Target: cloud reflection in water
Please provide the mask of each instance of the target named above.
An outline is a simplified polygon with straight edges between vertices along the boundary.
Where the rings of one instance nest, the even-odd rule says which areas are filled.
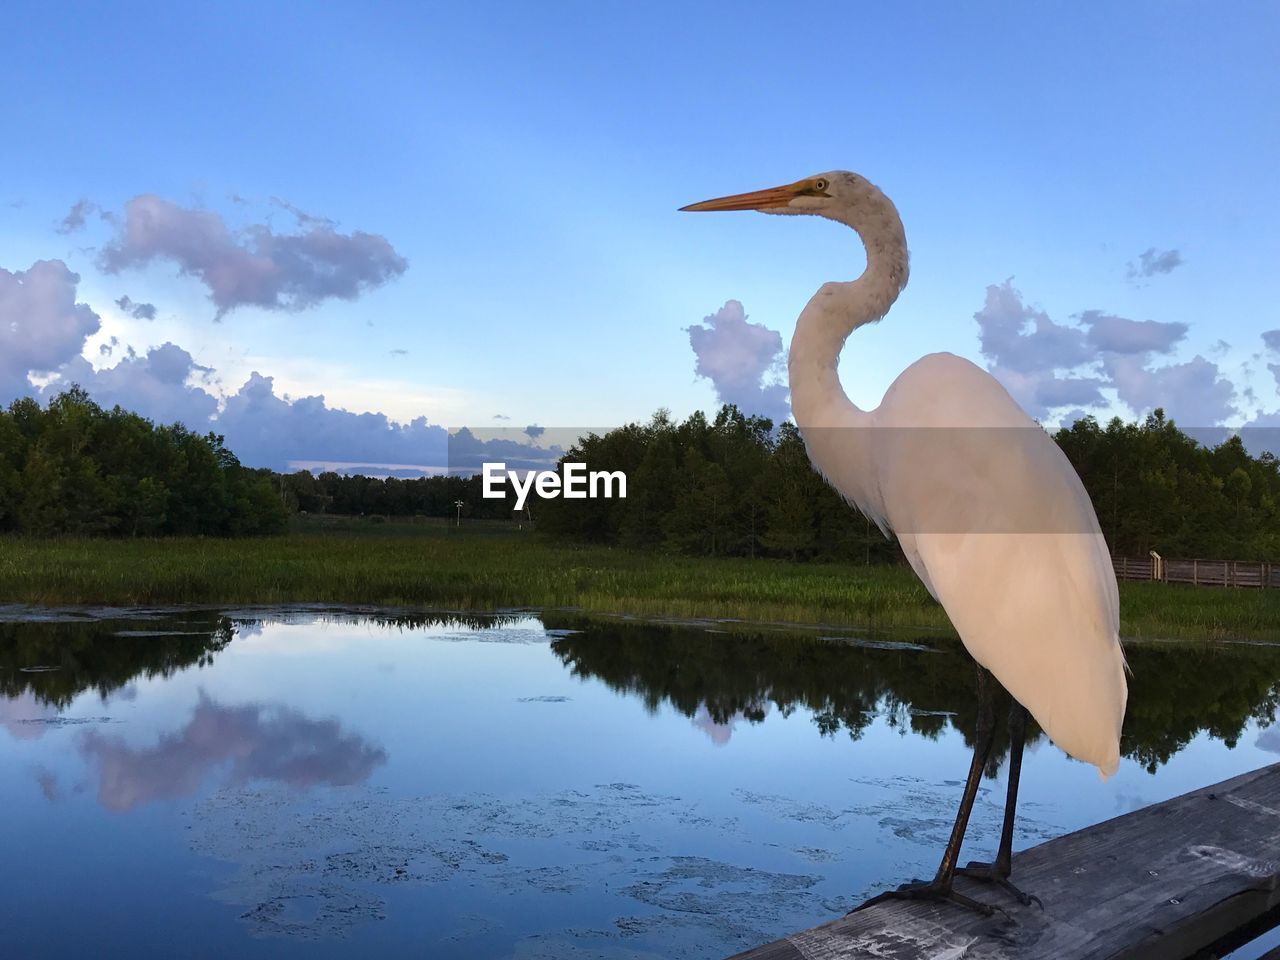
[[[257,704],[223,706],[202,693],[189,722],[179,731],[162,736],[155,745],[141,748],[129,745],[122,737],[90,731],[80,739],[80,753],[100,771],[99,802],[107,809],[124,812],[151,801],[191,795],[214,769],[229,763],[229,783],[237,784],[256,779],[280,782],[299,789],[320,785],[347,785],[363,781],[388,758],[384,750],[355,733],[345,733],[336,718],[313,719],[285,706]]]

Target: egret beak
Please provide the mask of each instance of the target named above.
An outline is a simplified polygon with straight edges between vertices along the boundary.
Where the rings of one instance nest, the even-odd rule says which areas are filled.
[[[745,193],[707,200],[682,207],[680,211],[690,212],[717,211],[757,210],[787,206],[792,199],[801,194],[808,185],[808,180],[796,183]]]

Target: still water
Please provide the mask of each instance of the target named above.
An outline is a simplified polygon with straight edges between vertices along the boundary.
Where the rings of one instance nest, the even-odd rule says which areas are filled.
[[[891,883],[932,873],[946,838],[967,764],[973,712],[973,666],[956,643],[937,636],[762,632],[721,625],[660,625],[554,616],[407,616],[308,609],[223,611],[46,611],[0,606],[0,861],[6,865],[0,908],[6,956],[318,957],[364,955],[561,960],[719,957],[825,920]],[[1276,761],[1280,727],[1272,727],[1280,691],[1280,646],[1143,644],[1127,648],[1134,675],[1120,771],[1108,784],[1039,737],[1027,748],[1017,848]],[[975,810],[965,857],[990,856],[998,836],[1007,742],[999,742]]]

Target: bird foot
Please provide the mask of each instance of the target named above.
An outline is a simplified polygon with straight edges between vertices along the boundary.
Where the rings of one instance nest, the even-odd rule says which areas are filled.
[[[1037,905],[1041,910],[1045,909],[1043,903],[1038,897],[1023,892],[1008,879],[1009,872],[1007,868],[1000,868],[996,864],[973,861],[965,866],[957,869],[955,873],[973,880],[994,885],[1006,891],[1024,906]]]
[[[965,896],[954,891],[950,882],[941,882],[936,880],[927,882],[917,881],[903,885],[894,890],[884,892],[867,900],[849,912],[851,914],[867,908],[874,904],[891,900],[928,900],[946,902],[974,911],[983,916],[989,916],[998,911],[1008,917],[1007,913],[1000,908]]]

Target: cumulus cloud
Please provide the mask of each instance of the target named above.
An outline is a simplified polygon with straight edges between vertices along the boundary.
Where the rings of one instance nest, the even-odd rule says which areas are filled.
[[[89,215],[98,210],[97,205],[85,199],[79,199],[70,209],[56,228],[58,233],[66,235],[75,232],[83,227]]]
[[[984,305],[975,315],[980,331],[980,346],[982,354],[998,367],[1027,374],[1054,368],[1073,368],[1091,359],[1092,352],[1087,342],[1085,331],[1054,322],[1044,311],[1035,309],[1024,303],[1020,293],[1007,280],[1004,284],[987,286]]]
[[[211,368],[197,364],[190,353],[169,341],[140,355],[131,351],[114,366],[96,369],[81,357],[76,357],[59,369],[57,379],[46,385],[40,393],[45,400],[73,383],[81,385],[97,403],[108,408],[117,405],[160,423],[179,421],[197,432],[206,432],[219,407],[218,397],[197,382],[212,372]]]
[[[1085,330],[1056,323],[1044,312],[1027,305],[1009,280],[1002,284],[987,286],[983,307],[973,315],[979,326],[980,349],[991,371],[1032,416],[1043,417],[1050,409],[1061,406],[1095,406],[1105,402],[1101,390],[1104,382],[1096,376],[1060,376],[1054,371],[1075,368],[1087,363],[1094,355]]]
[[[531,424],[525,428],[524,433],[532,439],[536,440],[546,432],[544,427],[535,424]]]
[[[1208,426],[1218,424],[1237,413],[1233,403],[1235,391],[1233,384],[1224,377],[1216,364],[1199,355],[1184,363],[1148,368],[1145,355],[1129,357],[1114,356],[1103,359],[1103,366],[1120,399],[1140,414],[1161,406],[1168,416],[1184,426]]]
[[[233,233],[219,214],[210,211],[186,208],[154,195],[139,195],[128,202],[116,236],[101,252],[98,265],[105,271],[113,274],[160,260],[175,262],[180,273],[198,278],[206,287],[220,317],[241,306],[256,306],[270,310],[298,311],[330,298],[350,300],[401,275],[408,262],[397,253],[385,237],[364,232],[340,233],[327,221],[309,217],[298,233],[277,233],[269,225],[257,224]]]
[[[99,770],[99,804],[113,811],[128,811],[153,800],[191,795],[213,771],[227,766],[229,782],[238,784],[253,780],[272,780],[300,789],[320,785],[347,785],[361,782],[388,759],[386,752],[358,735],[344,731],[336,719],[312,719],[288,707],[253,704],[235,707],[222,706],[202,693],[189,721],[180,731],[162,736],[155,745],[135,748],[119,736],[104,736],[92,731],[80,739],[80,753]]]
[[[1127,279],[1134,281],[1145,278],[1149,278],[1158,274],[1167,274],[1178,268],[1185,262],[1180,252],[1176,249],[1160,251],[1153,247],[1140,254],[1136,261],[1128,261],[1126,275]]]
[[[128,315],[136,319],[154,320],[157,315],[156,307],[150,303],[142,303],[134,302],[129,296],[124,295],[115,301],[116,305]]]
[[[451,432],[448,441],[448,469],[451,474],[468,476],[481,473],[485,462],[503,462],[510,471],[551,470],[582,433],[579,428],[558,428],[549,434],[545,428],[533,426],[534,433],[514,428],[493,428],[473,430],[465,427]]]
[[[767,416],[777,424],[789,417],[787,387],[779,381],[784,357],[783,341],[780,333],[760,324],[749,322],[740,301],[729,300],[720,310],[686,329],[696,358],[696,374],[711,381],[720,402],[734,404],[745,413]]]
[[[1140,416],[1159,405],[1173,418],[1186,425],[1215,425],[1235,414],[1235,389],[1216,364],[1198,355],[1188,362],[1153,366],[1156,357],[1170,354],[1187,336],[1186,324],[1133,320],[1091,309],[1080,314],[1075,325],[1057,324],[1044,311],[1028,306],[1010,281],[988,287],[983,307],[973,315],[980,329],[981,349],[991,371],[1033,417],[1043,418],[1056,408],[1069,407],[1076,418],[1087,408],[1107,405],[1103,390],[1111,390]]]
[[[226,436],[228,445],[246,465],[283,468],[292,463],[390,464],[431,468],[443,467],[447,460],[448,431],[420,417],[406,423],[396,423],[380,413],[356,413],[328,406],[322,394],[287,400],[275,394],[274,379],[255,371],[238,391],[226,399],[225,406],[215,422],[215,429]]]
[[[75,301],[79,276],[58,260],[37,261],[28,270],[13,272],[0,268],[0,403],[31,392],[28,373],[53,371],[81,353],[88,337],[100,330],[100,317],[86,304]]]
[[[1140,354],[1152,352],[1167,353],[1185,337],[1188,328],[1186,324],[1176,322],[1136,321],[1089,309],[1080,315],[1080,320],[1089,327],[1087,338],[1089,345],[1098,351],[1119,354]]]
[[[390,355],[400,357],[407,356],[409,351],[403,348],[395,348],[389,351]]]
[[[76,382],[98,403],[107,407],[118,405],[160,423],[181,422],[194,431],[222,433],[229,447],[246,466],[279,470],[312,469],[409,476],[450,470],[478,472],[483,461],[504,459],[512,465],[551,469],[565,450],[560,446],[536,446],[526,431],[511,429],[513,439],[491,438],[482,439],[465,430],[451,436],[446,429],[422,417],[400,424],[379,413],[357,413],[329,406],[323,395],[287,399],[276,392],[274,378],[255,372],[229,397],[214,391],[212,369],[196,363],[190,353],[170,342],[138,354],[130,351],[113,366],[96,369],[80,356],[61,365],[55,378],[38,391],[22,390],[45,401]]]
[[[1261,335],[1265,346],[1269,350],[1280,354],[1280,329],[1263,332]]]
[[[78,277],[59,261],[42,261],[23,272],[0,271],[0,406],[28,394],[45,401],[76,383],[83,387],[95,401],[107,408],[117,405],[160,423],[181,422],[196,432],[213,431],[225,435],[227,445],[246,466],[287,470],[301,467],[412,475],[449,470],[451,453],[465,454],[467,464],[505,458],[549,468],[563,452],[562,446],[534,445],[544,429],[535,425],[508,438],[480,440],[469,433],[452,443],[448,431],[422,417],[399,424],[380,413],[357,413],[330,406],[322,394],[290,399],[276,394],[274,379],[255,371],[239,389],[227,396],[218,385],[215,370],[196,362],[190,352],[169,341],[139,354],[114,337],[98,346],[99,358],[120,357],[115,364],[96,368],[82,355],[88,337],[99,331],[100,319],[86,304],[76,302]],[[39,389],[34,388],[28,375],[33,372],[50,377]],[[125,296],[116,302],[123,310],[139,306]]]

